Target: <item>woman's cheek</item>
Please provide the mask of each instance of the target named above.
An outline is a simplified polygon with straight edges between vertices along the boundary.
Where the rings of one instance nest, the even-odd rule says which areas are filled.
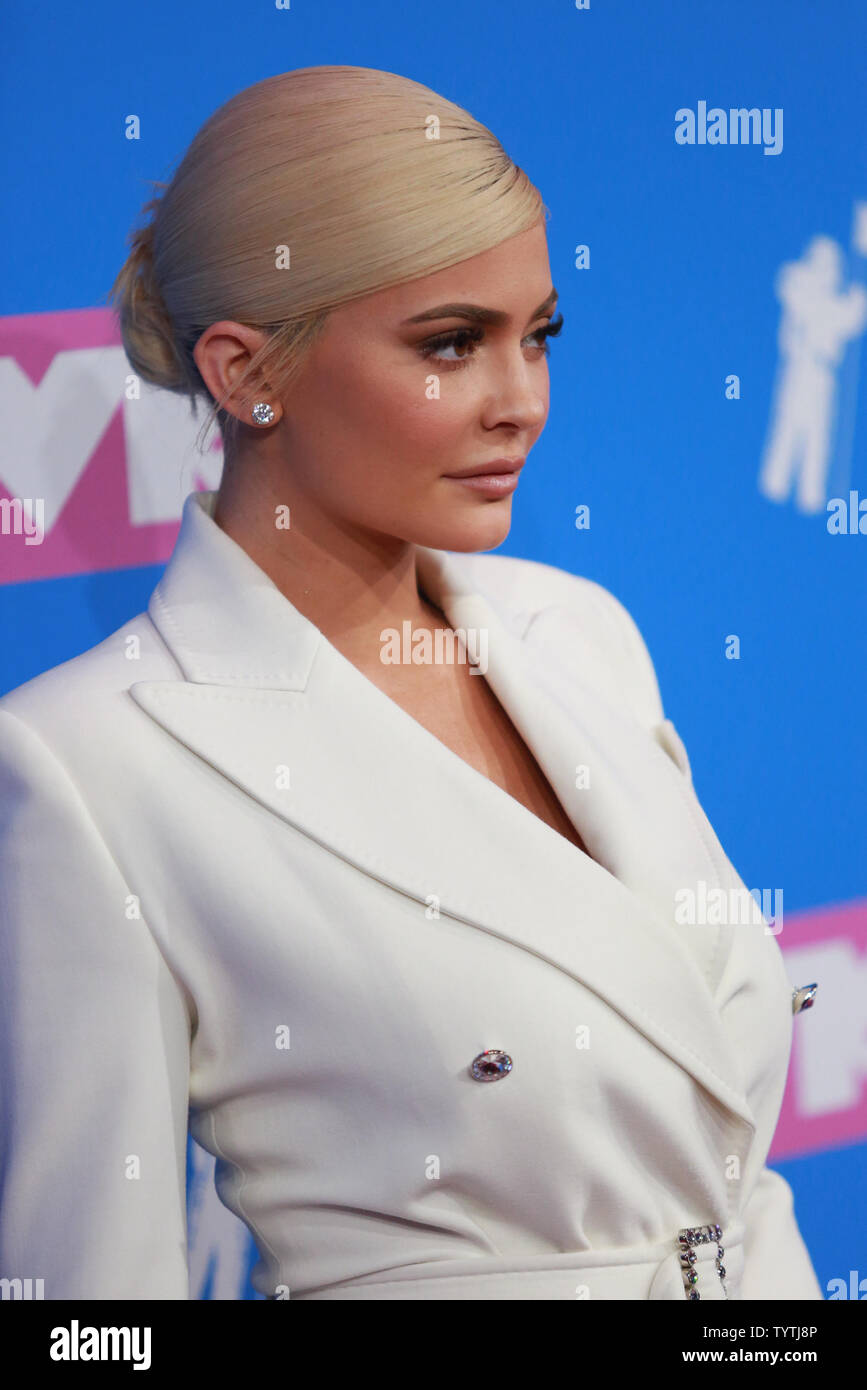
[[[446,437],[465,429],[467,423],[477,418],[466,395],[447,388],[446,372],[439,374],[432,370],[425,385],[420,391],[417,386],[403,397],[400,417],[404,430],[420,443],[428,441],[434,444]]]

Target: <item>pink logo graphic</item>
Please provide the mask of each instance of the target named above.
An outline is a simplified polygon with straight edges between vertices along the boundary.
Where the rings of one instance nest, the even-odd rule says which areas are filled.
[[[867,899],[787,916],[781,943],[789,977],[794,987],[816,982],[819,986],[813,1007],[794,1016],[792,1057],[779,1123],[769,1156],[782,1158],[854,1143],[867,1138]]]
[[[166,562],[176,538],[184,497],[191,491],[217,487],[222,469],[222,450],[218,430],[211,431],[201,453],[195,448],[204,417],[192,414],[187,399],[151,387],[135,377],[121,344],[111,309],[92,309],[0,318],[0,397],[4,427],[0,441],[0,582],[8,583]]]

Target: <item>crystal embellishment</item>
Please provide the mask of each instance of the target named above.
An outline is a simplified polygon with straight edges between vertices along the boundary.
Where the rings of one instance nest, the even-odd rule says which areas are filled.
[[[818,987],[818,983],[814,983],[793,989],[792,996],[792,1011],[796,1014],[813,1006]]]
[[[693,1252],[695,1247],[701,1244],[716,1242],[717,1248],[715,1259],[716,1268],[726,1299],[729,1295],[725,1283],[726,1270],[723,1264],[724,1248],[721,1243],[722,1230],[718,1222],[696,1228],[682,1228],[678,1234],[678,1248],[686,1298],[692,1301],[700,1300],[701,1295],[697,1287],[699,1275],[695,1267],[696,1257]]]
[[[510,1056],[502,1050],[496,1049],[487,1049],[475,1057],[470,1065],[470,1073],[474,1080],[485,1082],[496,1081],[507,1075],[512,1069],[513,1064]]]

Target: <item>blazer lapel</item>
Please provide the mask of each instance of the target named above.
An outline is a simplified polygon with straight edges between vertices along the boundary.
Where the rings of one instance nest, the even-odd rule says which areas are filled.
[[[210,518],[216,493],[193,493],[187,498],[176,548],[149,602],[149,614],[181,668],[184,680],[137,682],[129,691],[138,705],[167,731],[270,810],[364,872],[408,896],[540,957],[597,993],[753,1131],[755,1127],[733,1053],[702,970],[672,924],[675,888],[693,883],[701,841],[669,758],[624,711],[609,707],[588,682],[563,687],[540,672],[557,650],[538,660],[451,554],[419,549],[417,566],[425,592],[444,610],[452,627],[488,630],[488,680],[544,770],[598,864],[455,754],[358,671]],[[575,789],[575,764],[590,767],[591,787]],[[537,654],[544,636],[542,611],[534,638]],[[276,775],[279,767],[289,768],[288,786]]]

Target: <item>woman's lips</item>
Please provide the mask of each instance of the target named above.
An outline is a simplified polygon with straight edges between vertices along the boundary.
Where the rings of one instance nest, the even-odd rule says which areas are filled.
[[[443,475],[448,479],[482,494],[493,498],[507,496],[515,490],[525,459],[521,458],[516,460],[500,459],[478,467],[474,470],[467,470],[461,474]]]
[[[514,491],[518,483],[520,470],[495,474],[479,474],[462,477],[451,477],[445,475],[448,481],[452,481],[459,485],[487,496],[496,498],[508,495]]]

